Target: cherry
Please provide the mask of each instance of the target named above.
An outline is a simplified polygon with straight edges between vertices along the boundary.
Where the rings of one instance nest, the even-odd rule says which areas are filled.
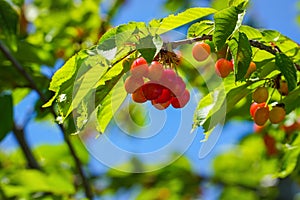
[[[175,96],[181,96],[185,90],[186,86],[186,85],[182,79],[181,77],[177,76],[175,80],[174,79],[172,86],[171,84],[170,88],[172,92]]]
[[[260,126],[262,126],[266,123],[269,118],[269,109],[266,107],[260,107],[262,108],[257,108],[255,112],[254,111],[254,115],[253,119],[255,123],[256,124]]]
[[[232,63],[229,61],[223,58],[222,58],[218,60],[217,61],[215,64],[215,70],[217,75],[223,78],[227,77],[230,73],[232,70]]]
[[[210,46],[207,44],[203,42],[199,42],[195,43],[195,44],[192,49],[192,54],[195,60],[196,60],[200,62],[206,60],[211,52]]]
[[[175,108],[181,108],[185,106],[188,102],[190,99],[190,94],[188,90],[186,89],[182,95],[178,97],[172,97],[171,102],[172,106]]]
[[[265,102],[261,103],[260,102],[259,104],[255,102],[251,104],[250,109],[250,114],[253,118],[254,116],[255,111],[259,108],[266,107],[268,109],[269,109]]]
[[[164,88],[162,91],[161,95],[156,99],[155,100],[156,103],[164,103],[170,100],[172,96],[171,97],[171,92],[168,88]]]
[[[168,88],[172,88],[173,85],[174,87],[174,80],[176,80],[177,76],[174,70],[170,69],[165,69],[163,72],[163,73],[159,82],[164,86]]]
[[[285,125],[281,128],[288,134],[289,134],[297,130],[300,130],[300,123],[296,121],[292,124],[290,125]]]
[[[164,69],[162,64],[157,61],[153,61],[149,67],[148,69],[148,73],[147,77],[152,81],[159,81],[163,73]]]
[[[251,74],[255,71],[256,71],[256,65],[252,60],[249,65],[248,69],[246,73],[245,78],[249,78]]]
[[[129,76],[125,81],[124,86],[127,93],[133,93],[133,92],[144,84],[144,80],[141,78],[136,78],[132,76]]]
[[[148,73],[148,65],[146,60],[142,57],[141,58],[137,58],[136,61],[135,59],[131,66],[130,71],[133,77],[134,76],[135,78],[139,78],[144,76],[146,77]]]
[[[171,101],[167,101],[163,103],[158,103],[157,100],[152,100],[151,102],[153,106],[159,110],[163,110],[167,108],[168,106],[169,108],[170,102]]]
[[[286,81],[281,80],[280,83],[280,85],[278,89],[279,93],[283,96],[289,95],[288,94],[288,86]]]
[[[145,103],[147,100],[143,93],[142,87],[139,87],[138,89],[134,91],[131,95],[132,100],[137,103]]]
[[[268,98],[268,89],[265,87],[259,87],[253,92],[252,97],[252,99],[257,103],[259,103],[266,102]]]
[[[156,99],[162,94],[163,86],[160,85],[156,83],[149,82],[147,83],[142,86],[142,90],[144,95],[147,100],[152,100]]]
[[[265,126],[260,126],[254,123],[253,128],[254,132],[258,133],[263,132],[263,131],[265,128]]]
[[[286,115],[286,113],[283,107],[278,106],[274,106],[276,107],[273,107],[269,114],[269,119],[272,124],[277,124],[283,121]]]
[[[278,151],[276,147],[276,140],[271,136],[266,134],[265,136],[264,134],[263,140],[266,147],[267,153],[270,156],[275,155],[279,152]]]

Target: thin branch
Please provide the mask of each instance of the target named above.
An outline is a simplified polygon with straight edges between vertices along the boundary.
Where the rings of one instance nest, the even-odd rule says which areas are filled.
[[[34,169],[41,170],[41,168],[34,156],[33,153],[30,148],[27,141],[26,140],[24,130],[25,129],[17,127],[15,123],[13,125],[13,133],[20,146],[25,157],[27,161],[27,163],[29,168]]]
[[[82,182],[85,192],[86,197],[92,200],[93,196],[93,195],[90,184],[89,183],[87,178],[84,173],[83,169],[82,164],[76,152],[74,147],[64,129],[63,125],[59,124],[58,124],[61,131],[63,135],[65,141],[73,158],[78,172],[81,178]],[[29,75],[26,71],[18,61],[14,57],[3,43],[0,40],[0,49],[9,61],[10,60],[13,65],[26,79],[29,83],[32,89],[36,91],[44,103],[48,102],[47,101],[47,98],[37,86],[30,74]],[[51,106],[50,111],[56,119],[57,115],[53,107],[52,108]]]
[[[174,49],[181,45],[187,44],[191,44],[200,41],[205,40],[209,40],[211,41],[213,37],[212,35],[203,35],[203,36],[192,38],[186,39],[170,42],[165,42],[163,45],[163,49],[169,50],[170,49]],[[258,48],[258,49],[266,51],[274,55],[276,55],[276,53],[281,52],[279,48],[275,46],[274,49],[272,46],[268,46],[256,40],[249,40],[251,46]],[[298,71],[300,71],[300,65],[296,63],[294,63],[295,66]]]
[[[178,47],[179,46],[186,44],[191,44],[199,41],[206,40],[212,40],[212,35],[203,35],[203,36],[192,38],[186,39],[170,42],[165,42],[163,45],[163,49],[164,49],[168,50],[169,48],[174,49]]]
[[[0,49],[6,58],[11,61],[13,65],[24,77],[28,82],[31,88],[37,92],[38,94],[42,99],[42,100],[46,102],[47,101],[47,97],[46,99],[43,94],[38,88],[33,79],[25,70],[22,66],[13,56],[10,52],[8,48],[6,48],[6,47],[0,39]]]

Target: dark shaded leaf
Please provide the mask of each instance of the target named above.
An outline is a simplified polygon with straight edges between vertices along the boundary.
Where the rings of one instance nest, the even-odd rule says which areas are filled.
[[[285,78],[288,84],[288,90],[291,91],[296,87],[297,83],[297,72],[295,67],[294,64],[290,58],[283,53],[277,53],[275,59],[275,63]]]

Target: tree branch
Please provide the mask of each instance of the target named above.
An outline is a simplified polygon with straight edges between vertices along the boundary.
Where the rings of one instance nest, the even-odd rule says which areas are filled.
[[[174,49],[181,45],[187,44],[191,44],[199,41],[206,40],[212,40],[213,36],[211,35],[203,35],[203,36],[192,38],[186,39],[170,42],[165,42],[163,45],[163,49],[167,50],[170,49]],[[258,48],[258,49],[266,51],[274,55],[276,55],[276,53],[281,52],[279,48],[273,48],[272,46],[268,46],[256,40],[249,40],[251,46]],[[295,66],[298,71],[300,71],[300,65],[299,65],[296,63],[294,63]]]
[[[30,148],[27,141],[26,142],[24,130],[25,129],[17,127],[15,123],[13,125],[13,133],[15,137],[18,142],[27,161],[28,167],[34,169],[41,170],[41,168],[34,156],[33,153]]]
[[[186,39],[170,42],[166,42],[164,43],[162,48],[166,50],[168,50],[168,48],[174,49],[178,47],[179,46],[186,44],[191,44],[199,41],[206,40],[212,40],[213,36],[211,35],[203,35],[203,36],[192,38]]]
[[[90,199],[93,199],[93,195],[90,184],[89,183],[87,178],[84,173],[83,169],[82,164],[76,152],[74,147],[64,129],[63,125],[59,124],[58,125],[59,127],[62,132],[64,139],[73,158],[75,163],[76,168],[81,178],[82,182],[85,192],[86,197]],[[0,49],[6,58],[11,61],[12,65],[24,76],[29,83],[32,89],[36,91],[44,103],[48,102],[47,101],[47,98],[37,86],[30,74],[29,75],[26,71],[18,61],[14,57],[3,43],[0,40]],[[53,107],[49,107],[52,114],[56,119],[57,115]]]

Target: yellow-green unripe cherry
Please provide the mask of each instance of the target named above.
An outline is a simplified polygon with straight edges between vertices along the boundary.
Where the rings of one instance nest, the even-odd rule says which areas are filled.
[[[266,102],[268,98],[269,94],[268,93],[268,89],[265,87],[258,87],[252,94],[252,100],[253,98],[254,102],[259,103]]]
[[[274,106],[276,107],[273,107],[271,111],[269,113],[269,119],[272,124],[277,124],[283,121],[286,115],[286,112],[284,108],[279,106]]]

